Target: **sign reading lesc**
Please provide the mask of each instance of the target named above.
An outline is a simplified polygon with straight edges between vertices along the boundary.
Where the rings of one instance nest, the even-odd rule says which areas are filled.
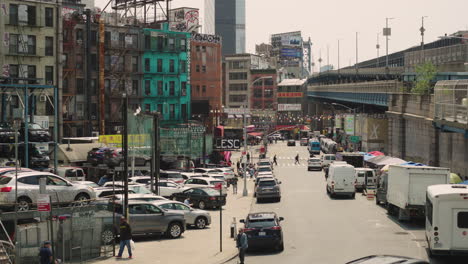
[[[50,196],[47,194],[39,194],[38,197],[37,201],[37,205],[38,211],[45,212],[50,212],[51,208],[50,200]]]
[[[239,139],[217,139],[216,142],[216,146],[215,144],[216,149],[220,149],[227,150],[234,149],[236,150],[241,148],[241,140]]]

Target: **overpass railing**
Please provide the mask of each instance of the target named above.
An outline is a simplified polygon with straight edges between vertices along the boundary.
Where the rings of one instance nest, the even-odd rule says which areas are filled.
[[[434,120],[440,120],[456,123],[463,125],[468,129],[468,80],[448,80],[437,82],[435,86],[434,99],[435,103]]]
[[[398,81],[394,80],[389,80],[387,81],[378,81],[370,82],[350,83],[339,84],[323,85],[309,85],[308,90],[309,94],[312,92],[326,92],[349,93],[383,93],[387,94],[400,93],[405,91],[403,82]]]

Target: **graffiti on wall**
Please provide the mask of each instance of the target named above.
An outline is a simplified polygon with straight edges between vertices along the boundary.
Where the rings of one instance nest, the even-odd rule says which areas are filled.
[[[205,34],[194,33],[193,35],[192,33],[192,40],[198,42],[214,43],[216,44],[221,43],[221,37],[217,35],[213,35]]]
[[[190,9],[182,8],[184,9],[180,9],[171,11],[170,15],[171,19],[170,28],[173,31],[189,32],[193,31],[197,29],[199,25],[199,13],[198,9]]]

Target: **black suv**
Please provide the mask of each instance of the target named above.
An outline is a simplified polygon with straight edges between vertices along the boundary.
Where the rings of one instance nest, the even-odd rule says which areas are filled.
[[[15,133],[19,135],[19,132],[15,132],[10,126],[8,123],[3,122],[1,123],[0,124],[0,142],[3,143],[14,143],[15,141]]]
[[[38,124],[34,123],[28,123],[28,141],[31,142],[49,142],[50,140],[50,134],[48,130],[49,129],[44,128]],[[24,140],[25,138],[25,123],[21,123],[20,133],[21,139]]]
[[[279,251],[283,251],[284,249],[283,237],[282,228],[280,222],[284,220],[284,217],[279,217],[273,212],[261,212],[259,213],[254,213],[248,214],[247,219],[241,219],[240,222],[244,224],[244,231],[248,238],[248,249],[258,248],[262,248],[273,249]]]

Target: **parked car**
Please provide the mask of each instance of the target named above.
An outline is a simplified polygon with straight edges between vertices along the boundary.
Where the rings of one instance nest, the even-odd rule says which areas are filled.
[[[15,167],[3,167],[1,168],[0,169],[0,176],[5,175],[3,174],[8,174],[12,172],[15,173]],[[34,172],[34,170],[27,168],[18,168],[18,171],[22,173],[25,172]]]
[[[321,166],[323,167],[330,166],[328,165],[332,163],[332,162],[336,160],[336,158],[335,154],[324,154],[321,158]]]
[[[308,144],[309,139],[307,138],[301,138],[300,141],[300,146],[307,146]]]
[[[128,196],[128,200],[135,200],[140,201],[153,202],[158,201],[167,200],[166,198],[153,194],[145,194],[133,193],[129,193]],[[122,202],[124,197],[124,193],[120,193],[122,194],[115,195],[114,200],[118,203]]]
[[[257,168],[259,167],[270,166],[272,169],[273,171],[273,163],[268,159],[260,159],[257,163]]]
[[[134,193],[145,194],[152,194],[152,192],[143,184],[132,183],[128,183],[128,189],[134,192]],[[105,187],[111,187],[124,188],[124,184],[121,182],[107,182],[102,186]]]
[[[173,210],[183,212],[187,224],[195,227],[199,229],[203,229],[211,224],[211,218],[210,213],[204,210],[191,208],[191,207],[181,202],[176,201],[164,200],[156,201],[155,204],[164,209],[169,210]]]
[[[8,123],[4,122],[0,123],[0,143],[14,143],[15,141],[15,134],[17,134],[18,135],[18,139],[19,141],[19,132],[14,130]]]
[[[151,181],[151,176],[135,176],[133,177],[129,177],[128,180],[129,183],[144,184],[149,185]]]
[[[353,166],[342,162],[333,162],[329,167],[329,169],[326,188],[327,192],[331,197],[335,197],[337,195],[348,195],[352,198],[356,197],[355,196],[355,185],[354,187],[356,177],[355,174],[355,170]]]
[[[284,220],[284,217],[279,217],[273,212],[263,212],[259,213],[251,213],[247,215],[246,219],[241,219],[240,222],[245,224],[243,230],[248,238],[248,248],[249,250],[257,248],[271,248],[280,251],[284,251],[284,241],[282,229],[280,222]]]
[[[85,185],[95,188],[101,187],[99,185],[92,181],[72,181],[72,183],[78,184]]]
[[[86,177],[86,174],[85,174],[83,169],[78,167],[65,166],[63,167],[58,167],[57,170],[57,174],[62,177],[70,181],[84,181]]]
[[[132,227],[132,235],[137,235],[162,234],[169,238],[175,239],[180,237],[185,230],[186,223],[185,221],[184,214],[176,211],[167,211],[159,207],[152,202],[141,201],[137,200],[132,200],[128,202],[129,216],[129,221]],[[122,213],[122,205],[116,203],[115,210],[120,216]]]
[[[369,168],[355,168],[356,172],[356,183],[355,185],[356,191],[364,191],[362,190],[368,187],[366,186],[374,186],[376,185],[376,181],[375,172],[373,169]]]
[[[40,125],[36,123],[28,123],[28,141],[31,142],[46,142],[50,141],[50,134],[48,130],[49,129],[44,128]],[[22,123],[20,129],[20,136],[21,140],[25,141],[25,123]]]
[[[260,173],[264,172],[268,172],[273,173],[273,170],[271,166],[261,166],[263,167],[258,167],[255,172],[257,176]]]
[[[39,178],[46,178],[46,190],[53,204],[67,204],[72,203],[76,205],[84,205],[88,203],[90,199],[96,198],[95,190],[91,187],[86,185],[72,183],[61,177],[48,172],[26,172],[18,175],[17,203],[19,211],[27,211],[36,205],[39,194]],[[0,179],[0,205],[9,208],[13,207],[15,203],[15,176],[10,174],[5,174]]]
[[[107,147],[101,147],[97,148],[93,148],[88,152],[87,157],[87,162],[92,163],[90,164],[95,165],[102,164],[104,160],[104,154],[107,149],[110,149]]]
[[[394,263],[403,264],[429,264],[429,262],[422,260],[399,256],[383,255],[371,255],[373,256],[369,256],[357,259],[350,262],[345,263],[348,264],[373,264],[377,263],[382,264],[396,264]]]
[[[186,180],[184,184],[184,187],[190,187],[188,188],[195,187],[209,187],[215,189],[220,183],[224,188],[226,188],[226,181],[210,177],[193,177],[193,178]],[[227,194],[227,189],[224,189],[223,192]]]
[[[157,187],[159,191],[159,195],[163,196],[164,197],[171,197],[173,194],[181,192],[188,188],[186,188],[183,186],[171,181],[165,180],[160,180],[158,181],[158,185]]]
[[[295,140],[292,139],[287,141],[287,146],[296,146],[296,144]]]
[[[123,151],[119,148],[109,148],[105,150],[103,163],[104,163],[111,167],[122,167],[124,163]],[[132,166],[131,165],[134,160],[134,163],[135,167],[149,167],[151,163],[151,157],[146,155],[141,154],[137,154],[133,155],[132,153],[129,153],[128,158],[127,157],[128,166]]]
[[[280,186],[281,182],[276,180],[277,179],[265,178],[261,178],[258,182],[256,187],[255,190],[255,194],[257,201],[258,202],[259,202],[265,199],[274,199],[278,202],[280,202],[281,198],[281,191]]]
[[[180,184],[184,183],[185,179],[184,174],[183,176],[180,172],[172,171],[161,171],[160,174],[160,179],[169,180],[171,180],[179,184]]]
[[[116,195],[124,194],[125,192],[123,188],[121,187],[93,187],[96,194],[96,197],[101,198],[115,198]],[[136,193],[132,190],[128,190],[128,195]]]
[[[224,206],[226,203],[226,194],[220,195],[219,191],[215,190],[211,188],[205,188],[191,188],[184,191],[180,193],[173,194],[172,199],[182,202],[187,198],[190,198],[191,203],[196,207],[200,209],[211,208],[215,208],[220,206]]]
[[[273,179],[273,180],[275,179],[273,175],[271,174],[267,174],[269,175],[258,175],[255,179],[255,186],[257,186],[259,181],[262,179]],[[254,190],[254,192],[254,198],[256,195]]]
[[[322,170],[321,161],[319,158],[309,158],[308,161],[308,171],[315,170]]]

